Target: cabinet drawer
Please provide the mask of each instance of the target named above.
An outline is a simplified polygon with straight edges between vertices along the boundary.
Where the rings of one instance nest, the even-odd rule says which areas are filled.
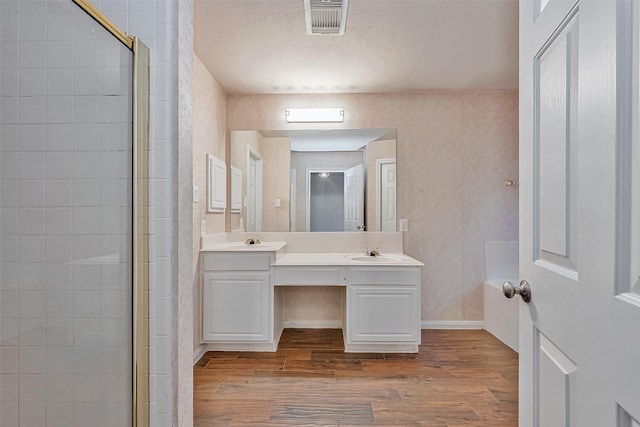
[[[405,267],[351,267],[349,270],[349,283],[359,285],[370,285],[374,284],[391,285],[416,285],[420,283],[420,273],[419,268]]]
[[[203,255],[203,269],[206,271],[228,271],[232,270],[247,271],[265,271],[270,269],[271,259],[271,254],[262,254],[214,253],[208,253]]]
[[[346,283],[345,267],[310,267],[306,266],[300,267],[280,266],[275,268],[275,276],[274,285],[340,285]]]

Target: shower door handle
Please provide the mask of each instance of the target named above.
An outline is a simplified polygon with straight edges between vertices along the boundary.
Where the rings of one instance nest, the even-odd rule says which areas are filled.
[[[516,294],[520,295],[525,303],[529,303],[531,299],[531,289],[528,282],[525,280],[521,280],[518,288],[515,287],[511,282],[507,281],[504,282],[502,287],[504,296],[508,298],[513,298]]]

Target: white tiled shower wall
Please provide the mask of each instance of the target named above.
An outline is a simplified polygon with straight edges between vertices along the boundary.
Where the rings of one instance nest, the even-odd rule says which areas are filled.
[[[128,190],[131,186],[131,136],[132,58],[130,52],[67,1],[33,2],[3,1],[0,5],[2,47],[0,92],[2,108],[0,216],[2,236],[0,307],[2,329],[0,335],[0,426],[36,426],[125,425],[131,415],[130,385],[131,381],[131,318],[130,265],[131,203]]]
[[[172,426],[174,418],[174,392],[172,359],[175,355],[173,309],[174,286],[176,249],[172,235],[175,218],[173,211],[175,164],[175,148],[177,140],[177,52],[178,0],[105,0],[92,2],[125,31],[140,38],[151,49],[151,80],[150,227],[151,287],[150,291],[151,421],[152,426]],[[71,106],[64,94],[53,102],[37,96],[27,96],[46,88],[57,77],[55,73],[45,76],[34,65],[43,60],[64,61],[65,57],[56,53],[55,47],[42,44],[42,37],[61,37],[61,34],[41,33],[46,28],[39,13],[42,8],[55,3],[70,3],[72,0],[18,0],[14,2],[3,0],[2,7],[19,4],[19,16],[8,17],[4,12],[1,27],[3,34],[20,34],[28,38],[18,50],[13,43],[2,47],[2,61],[14,60],[28,66],[32,84],[20,86],[20,81],[7,77],[1,82],[2,90],[22,90],[26,97],[20,104],[13,99],[3,99],[2,120],[15,121],[21,116],[32,117],[31,121],[42,122],[47,114],[62,121],[91,112],[92,104]],[[37,203],[44,193],[61,199],[72,196],[65,187],[49,183],[45,189],[37,180],[43,164],[53,172],[61,161],[54,155],[47,157],[43,151],[48,141],[41,141],[38,126],[23,130],[33,134],[27,139],[35,144],[29,153],[3,156],[2,172],[11,174],[14,167],[17,173],[26,174],[32,179],[23,183],[24,203]],[[3,262],[11,256],[28,256],[35,260],[47,258],[47,244],[52,254],[72,250],[62,239],[54,238],[42,242],[37,233],[44,220],[63,229],[70,226],[68,217],[62,211],[44,218],[39,210],[25,210],[19,221],[14,214],[15,226],[29,232],[22,239],[20,252],[10,250],[13,239],[3,239]],[[45,299],[37,291],[18,296],[18,301],[3,297],[2,313],[9,315],[17,306],[26,314],[36,315],[47,310]],[[43,360],[38,352],[25,350],[22,354],[3,354],[3,366],[8,368],[19,357],[33,370],[42,369]],[[20,392],[26,395],[31,391],[39,399],[44,399],[50,391],[35,377],[27,380]],[[41,405],[24,405],[22,409],[34,422],[26,418],[27,425],[37,425],[43,414]],[[38,345],[44,338],[43,324],[38,327],[38,316],[23,321],[34,323],[33,334],[23,336],[25,341],[32,340]],[[41,279],[45,274],[62,274],[62,272],[44,272],[40,269],[24,267],[23,278]],[[84,53],[77,60],[90,60],[93,53],[87,40],[80,38],[75,45]],[[72,160],[80,171],[92,162],[90,152]],[[61,136],[52,140],[62,151],[73,139]],[[91,74],[97,70],[78,71],[79,82],[92,82]],[[77,226],[94,227],[95,216],[86,211],[86,223]],[[87,399],[93,391],[82,389],[82,383],[77,383],[77,393]],[[88,200],[95,192],[90,191],[91,182],[85,182],[87,188],[81,192]],[[17,325],[3,320],[2,327],[5,334]],[[91,253],[92,247],[83,248],[78,240],[78,252]],[[59,306],[73,309],[75,302],[66,301]],[[86,302],[77,305],[79,310],[90,305],[90,296]],[[60,87],[70,83],[60,75]],[[114,157],[112,166],[117,167],[122,162]],[[87,406],[86,417],[96,416]],[[110,108],[106,99],[100,108]],[[10,126],[2,130],[8,133],[14,132]],[[46,135],[54,135],[57,130],[52,128]],[[95,172],[88,167],[84,170],[89,175]],[[59,174],[65,175],[65,168],[58,168]],[[3,220],[12,220],[8,211]],[[52,407],[50,413],[55,415],[57,409]],[[12,273],[5,268],[2,275]],[[66,363],[73,363],[73,359],[66,358]],[[6,197],[12,192],[2,191]],[[76,384],[67,384],[67,390]],[[62,26],[60,31],[69,30]]]
[[[97,7],[122,30],[139,38],[150,50],[150,121],[150,336],[150,413],[152,426],[167,427],[174,425],[174,372],[173,361],[175,356],[173,304],[176,250],[172,236],[175,219],[173,209],[173,183],[176,171],[174,170],[177,140],[178,24],[178,0],[94,0],[93,4]]]

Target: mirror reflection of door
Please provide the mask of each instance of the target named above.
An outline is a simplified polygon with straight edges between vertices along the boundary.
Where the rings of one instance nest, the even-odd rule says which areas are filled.
[[[333,232],[350,231],[364,231],[364,166],[360,164],[348,169],[307,169],[307,231]]]
[[[262,192],[263,168],[262,159],[259,153],[250,147],[248,147],[248,169],[247,192],[247,231],[252,232],[258,232],[262,231]]]
[[[379,200],[378,213],[379,220],[378,223],[380,231],[396,231],[396,163],[395,159],[377,160],[378,181],[377,186],[378,189],[377,200]]]
[[[354,129],[324,130],[286,130],[230,131],[230,163],[241,171],[242,192],[240,209],[230,210],[229,231],[287,231],[302,232],[309,231],[307,195],[308,182],[307,170],[346,170],[359,164],[363,165],[364,198],[361,205],[364,215],[358,214],[357,221],[350,220],[346,228],[357,231],[365,226],[367,231],[395,230],[395,208],[390,199],[395,199],[394,186],[386,188],[389,202],[385,204],[386,226],[381,226],[380,168],[375,163],[379,160],[396,160],[396,129]],[[258,195],[259,187],[250,187],[250,162],[249,150],[253,150],[256,169],[260,159],[263,165],[262,196]],[[343,214],[341,231],[345,231]],[[247,217],[250,210],[252,219]],[[261,215],[261,222],[256,215]]]
[[[345,171],[344,178],[344,231],[364,231],[364,168],[361,163]]]
[[[296,169],[291,169],[290,172],[290,226],[289,231],[296,231],[296,197],[297,193],[296,182]]]

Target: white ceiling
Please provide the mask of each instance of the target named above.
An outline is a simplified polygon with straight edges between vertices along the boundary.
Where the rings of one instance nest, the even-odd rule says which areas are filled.
[[[306,35],[303,0],[195,0],[194,23],[194,51],[218,82],[228,94],[327,93],[386,92],[436,89],[516,89],[518,84],[518,0],[349,0],[346,30],[344,36]]]

